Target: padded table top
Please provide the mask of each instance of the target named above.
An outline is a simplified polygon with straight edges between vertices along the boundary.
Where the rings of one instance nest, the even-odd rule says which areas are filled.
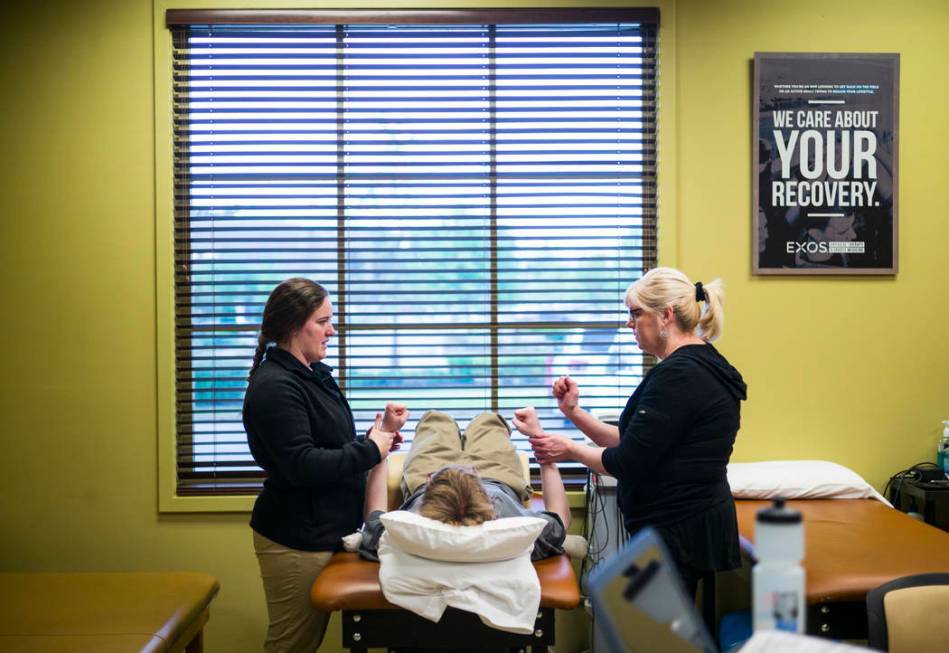
[[[808,604],[836,601],[863,601],[868,591],[895,578],[920,573],[949,571],[949,534],[872,499],[813,499],[787,501],[788,505],[802,513],[804,521],[806,589]],[[756,512],[770,505],[771,501],[735,500],[743,548],[752,555]]]
[[[207,574],[187,572],[84,572],[38,573],[0,573],[0,651],[126,651],[130,650],[166,651],[178,646],[180,640],[202,616],[219,589],[217,581]]]
[[[400,609],[384,598],[378,579],[379,563],[364,560],[354,553],[336,553],[317,579],[311,589],[311,601],[317,609],[326,612],[338,610],[353,610]],[[541,585],[541,607],[568,609],[576,608],[580,601],[579,588],[571,562],[565,554],[534,562]]]

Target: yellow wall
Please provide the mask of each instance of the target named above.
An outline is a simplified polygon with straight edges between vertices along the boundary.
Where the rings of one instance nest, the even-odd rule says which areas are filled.
[[[729,288],[729,326],[720,346],[745,374],[751,388],[736,458],[819,457],[847,463],[879,487],[890,473],[933,455],[939,421],[949,417],[949,349],[943,339],[949,319],[945,243],[949,241],[948,186],[945,67],[949,57],[949,6],[941,0],[908,3],[811,0],[798,2],[670,0],[664,3],[664,63],[675,63],[664,79],[664,176],[663,213],[664,255],[699,279],[722,275]],[[2,303],[0,373],[0,441],[4,470],[0,478],[0,570],[199,569],[216,575],[224,585],[208,626],[208,651],[256,651],[266,619],[245,514],[157,515],[157,475],[155,205],[153,86],[153,8],[150,0],[59,1],[4,3],[0,72],[0,199],[0,296]],[[896,279],[772,279],[750,275],[750,59],[754,50],[876,51],[901,53],[900,274]]]
[[[949,128],[946,120],[949,92],[944,82],[949,55],[949,2],[824,1],[800,2],[678,0],[677,9],[678,264],[697,279],[721,276],[728,285],[728,323],[720,348],[743,372],[750,388],[734,459],[825,458],[847,464],[880,488],[892,473],[921,460],[933,461],[943,419],[949,419],[949,347],[944,340],[949,320],[949,272],[946,169],[949,162]],[[750,275],[751,59],[755,51],[898,52],[901,56],[900,138],[899,275],[895,278],[769,278]]]

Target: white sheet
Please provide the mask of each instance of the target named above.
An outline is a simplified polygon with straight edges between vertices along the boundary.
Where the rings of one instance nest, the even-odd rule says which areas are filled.
[[[501,630],[522,634],[532,634],[540,602],[540,584],[528,552],[511,559],[495,562],[462,563],[433,561],[403,552],[392,545],[387,534],[383,534],[379,544],[380,572],[380,583],[385,599],[436,623],[448,606],[478,614],[484,624]]]

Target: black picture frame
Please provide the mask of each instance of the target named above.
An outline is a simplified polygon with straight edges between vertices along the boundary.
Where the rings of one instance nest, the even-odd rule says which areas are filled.
[[[898,270],[898,232],[899,54],[875,53],[754,53],[752,160],[753,195],[752,272],[758,275],[895,275]]]

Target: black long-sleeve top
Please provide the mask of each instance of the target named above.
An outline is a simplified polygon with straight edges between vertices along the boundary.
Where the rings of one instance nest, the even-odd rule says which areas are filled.
[[[321,362],[308,367],[279,347],[271,347],[249,383],[244,399],[243,420],[252,456],[267,474],[263,489],[255,502],[250,524],[258,533],[286,547],[307,551],[336,550],[342,546],[340,538],[357,530],[361,524],[367,471],[381,460],[381,455],[374,442],[356,437],[354,421],[350,407],[331,374],[331,368]]]
[[[609,474],[617,478],[617,499],[627,530],[632,534],[647,524],[658,528],[666,537],[694,541],[683,545],[692,551],[676,551],[677,543],[668,543],[678,559],[689,558],[699,567],[728,568],[737,556],[737,531],[733,522],[734,511],[726,470],[740,423],[740,401],[746,399],[746,386],[737,370],[710,344],[681,346],[648,373],[628,401],[619,421],[620,443],[603,451],[602,463]],[[723,552],[693,549],[697,547],[717,546],[722,539]]]

